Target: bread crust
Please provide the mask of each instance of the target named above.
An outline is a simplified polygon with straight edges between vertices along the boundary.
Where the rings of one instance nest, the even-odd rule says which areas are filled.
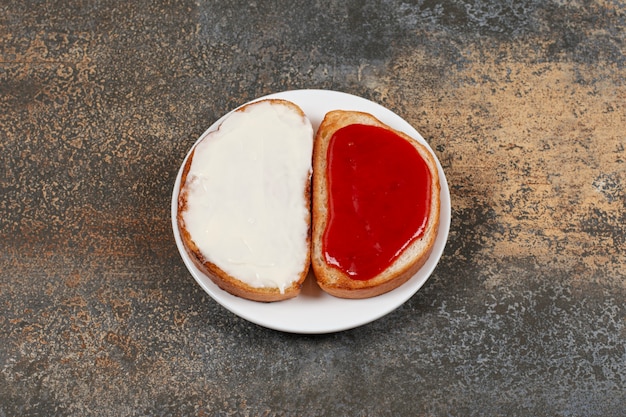
[[[317,132],[314,143],[313,156],[312,253],[311,258],[313,271],[319,286],[328,293],[337,297],[353,299],[369,298],[386,293],[400,286],[410,279],[424,265],[431,253],[437,236],[440,212],[440,184],[438,170],[434,157],[427,148],[411,137],[386,125],[370,114],[356,111],[335,110],[327,113]],[[431,175],[431,203],[429,219],[423,236],[413,242],[382,272],[369,280],[354,280],[335,267],[326,263],[323,251],[323,237],[328,220],[327,157],[327,150],[331,138],[336,130],[352,124],[363,124],[381,127],[394,132],[412,144],[427,164]]]
[[[297,279],[282,292],[277,288],[263,287],[259,288],[251,286],[235,277],[230,275],[209,260],[201,253],[185,224],[183,214],[187,209],[187,199],[188,189],[186,188],[187,178],[192,162],[195,150],[194,148],[187,159],[182,171],[178,200],[177,223],[183,245],[196,267],[213,281],[217,286],[233,295],[253,301],[266,302],[272,302],[285,300],[295,297],[300,293],[301,287],[309,271],[311,250],[311,214],[310,210],[311,192],[311,174],[303,186],[303,197],[307,204],[307,228],[306,245],[307,249],[306,260]],[[278,105],[286,106],[306,119],[306,115],[299,106],[289,101],[280,99],[265,99],[256,102],[250,103],[239,108],[234,111],[241,112],[246,111],[250,107],[263,102]],[[203,140],[211,136],[210,132]],[[222,126],[220,125],[216,131]]]

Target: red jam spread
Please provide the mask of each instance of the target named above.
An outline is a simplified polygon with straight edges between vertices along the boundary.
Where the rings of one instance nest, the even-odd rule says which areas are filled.
[[[428,219],[431,200],[431,176],[428,167],[416,149],[404,139],[395,133],[380,127],[356,124],[340,128],[330,139],[327,157],[327,169],[329,209],[328,221],[323,238],[323,248],[326,261],[356,280],[368,280],[380,273],[394,261],[409,244],[423,235]]]

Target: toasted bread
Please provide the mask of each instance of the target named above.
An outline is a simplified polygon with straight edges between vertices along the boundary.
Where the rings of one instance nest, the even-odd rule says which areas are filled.
[[[312,238],[312,266],[318,285],[329,294],[343,298],[369,298],[391,291],[406,282],[424,265],[432,250],[438,231],[440,207],[440,185],[437,165],[430,151],[416,140],[404,133],[391,128],[369,114],[355,111],[338,110],[327,113],[315,136],[313,155]],[[355,279],[336,265],[331,264],[332,259],[326,257],[324,245],[324,237],[331,214],[330,207],[330,190],[328,174],[329,159],[328,155],[329,143],[337,131],[349,125],[361,125],[376,126],[395,133],[412,145],[424,161],[430,176],[430,192],[424,191],[426,195],[430,194],[430,203],[429,212],[422,235],[411,240],[383,270],[368,279]]]
[[[204,136],[193,148],[183,168],[179,191],[177,223],[184,246],[196,266],[222,289],[236,296],[256,301],[269,302],[284,300],[297,296],[309,270],[311,245],[310,234],[311,224],[310,197],[313,130],[310,121],[297,105],[286,100],[266,99],[243,106],[226,117],[217,129]]]

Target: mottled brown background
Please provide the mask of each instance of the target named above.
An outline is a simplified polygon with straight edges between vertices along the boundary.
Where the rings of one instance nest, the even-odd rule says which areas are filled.
[[[292,1],[10,1],[0,1],[0,416],[171,415],[315,416],[482,415],[623,416],[626,411],[626,54],[626,2],[615,0],[543,1],[538,0]],[[302,87],[345,91],[381,103],[408,120],[431,144],[442,164],[452,191],[452,223],[449,241],[438,268],[424,287],[403,306],[380,320],[357,329],[324,336],[297,336],[264,329],[234,316],[207,297],[186,270],[176,250],[170,226],[169,205],[175,175],[190,145],[218,117],[248,100],[269,93]]]

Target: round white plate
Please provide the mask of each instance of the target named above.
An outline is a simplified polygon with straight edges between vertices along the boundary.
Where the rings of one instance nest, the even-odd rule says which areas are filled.
[[[449,233],[451,214],[450,194],[447,182],[440,163],[435,156],[439,172],[441,185],[440,226],[432,253],[425,265],[407,282],[393,291],[370,299],[354,300],[341,299],[328,295],[318,287],[311,272],[307,278],[298,297],[289,300],[271,303],[254,302],[234,296],[222,290],[194,266],[183,246],[176,222],[178,193],[184,160],[175,182],[171,207],[173,232],[180,253],[187,268],[198,283],[214,300],[233,313],[249,321],[268,328],[286,332],[305,334],[319,334],[335,332],[354,328],[373,321],[387,314],[400,306],[419,290],[434,270],[443,252]],[[432,152],[430,146],[416,130],[398,115],[380,105],[360,97],[340,92],[324,90],[293,90],[261,97],[253,101],[269,98],[281,98],[291,101],[300,106],[309,118],[315,131],[328,111],[338,109],[364,111],[373,115],[386,124],[409,135],[422,143]],[[227,114],[211,126],[197,141],[202,139],[207,133],[216,129]]]

